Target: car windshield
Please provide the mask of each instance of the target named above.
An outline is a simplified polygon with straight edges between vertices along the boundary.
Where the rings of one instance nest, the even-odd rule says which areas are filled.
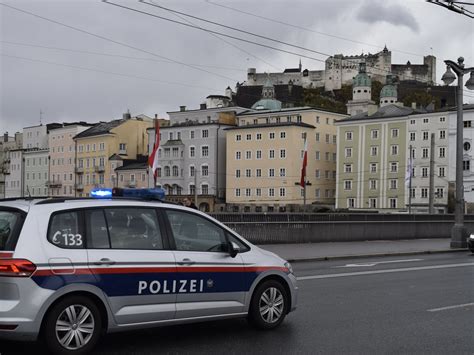
[[[6,211],[0,210],[0,251],[12,250],[16,242],[16,239],[21,221],[22,220],[20,212],[10,211]]]

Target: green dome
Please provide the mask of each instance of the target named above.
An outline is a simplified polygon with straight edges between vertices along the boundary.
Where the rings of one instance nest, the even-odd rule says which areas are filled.
[[[282,105],[281,101],[273,99],[262,99],[258,101],[252,106],[252,109],[259,110],[281,110]]]
[[[397,90],[395,86],[393,85],[385,85],[382,89],[380,94],[380,98],[391,97],[397,97]]]
[[[369,76],[367,75],[366,70],[366,63],[362,62],[360,63],[359,64],[359,74],[356,75],[353,79],[353,88],[358,87],[371,87],[371,80]]]

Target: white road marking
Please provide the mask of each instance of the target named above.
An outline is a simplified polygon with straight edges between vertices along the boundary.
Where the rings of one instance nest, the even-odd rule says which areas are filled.
[[[432,309],[426,310],[429,312],[434,312],[448,310],[459,308],[467,307],[470,306],[474,306],[474,303],[468,303],[466,304],[456,305],[444,307]]]
[[[462,263],[458,264],[453,264],[439,265],[427,266],[404,268],[381,270],[366,271],[343,273],[332,274],[320,275],[313,275],[296,277],[298,281],[317,279],[335,278],[342,277],[357,276],[377,274],[392,273],[401,272],[416,271],[425,270],[440,269],[461,267],[465,267],[474,266],[474,263]]]
[[[380,264],[398,263],[409,262],[422,261],[425,259],[406,259],[404,260],[394,260],[390,261],[374,262],[368,263],[352,264],[348,264],[341,266],[335,266],[334,268],[356,267],[371,267]]]

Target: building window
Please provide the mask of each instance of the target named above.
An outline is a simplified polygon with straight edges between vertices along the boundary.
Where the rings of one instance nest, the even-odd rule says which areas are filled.
[[[398,145],[392,145],[391,148],[391,155],[398,155]]]
[[[372,146],[371,149],[371,156],[377,156],[378,148],[377,146]]]
[[[415,141],[416,139],[416,133],[414,132],[410,132],[410,141]]]
[[[315,173],[315,177],[318,179],[320,179],[320,170],[318,169],[316,169]]]
[[[235,172],[235,174],[236,178],[240,178],[241,177],[241,173],[240,169],[237,169]]]
[[[424,118],[423,121],[423,123],[427,123],[425,124],[429,123],[429,119],[428,118]]]
[[[189,150],[189,155],[191,158],[195,157],[195,147],[190,147]]]
[[[280,158],[282,159],[286,158],[286,151],[285,149],[281,149],[280,152]]]
[[[330,134],[326,134],[326,139],[325,140],[328,145],[330,142]]]
[[[246,177],[249,178],[251,177],[251,169],[246,169]]]
[[[286,190],[285,188],[281,188],[280,187],[279,192],[280,197],[285,197],[286,195]]]
[[[398,186],[398,180],[396,179],[390,179],[390,189],[396,189],[398,188],[397,184]]]
[[[439,167],[439,177],[445,177],[445,167]]]
[[[445,117],[440,117],[440,122],[445,122]]]
[[[276,133],[273,132],[269,133],[269,139],[275,139],[275,134]]]
[[[207,157],[209,154],[209,147],[207,146],[202,146],[201,149],[201,156],[203,157]]]
[[[351,131],[349,131],[345,133],[345,139],[348,141],[352,141],[353,137],[353,132]]]
[[[471,126],[471,121],[470,120],[468,121],[464,121],[464,128],[470,128]]]
[[[396,162],[391,162],[390,165],[390,172],[394,173],[398,172],[398,163]]]
[[[394,209],[397,208],[397,198],[391,198],[389,199],[390,207],[390,208]]]
[[[246,140],[249,141],[252,139],[252,135],[251,134],[247,134],[246,136]]]
[[[201,187],[201,191],[202,195],[208,195],[209,193],[209,188],[207,184],[203,184]]]
[[[464,151],[466,151],[466,152],[470,150],[471,148],[471,144],[469,142],[465,142],[463,145]]]
[[[236,153],[236,160],[240,160],[241,158],[241,153],[242,152],[238,151]]]
[[[376,173],[377,171],[377,163],[370,163],[370,172],[372,173]]]
[[[426,167],[422,167],[422,177],[428,177],[428,168]]]
[[[250,160],[252,157],[252,152],[250,151],[246,151],[245,159],[248,160]]]
[[[446,132],[445,130],[441,130],[439,133],[439,138],[441,139],[445,139],[446,137]]]
[[[320,151],[316,151],[316,160],[320,160]]]
[[[195,137],[195,133],[192,129],[190,132],[190,139],[194,139]]]
[[[236,141],[241,141],[242,136],[240,135],[242,134],[237,134],[236,137]]]
[[[286,169],[284,168],[280,168],[280,177],[285,177],[286,175]]]
[[[281,139],[285,139],[286,137],[286,133],[287,132],[284,131],[280,132],[280,137]]]
[[[246,197],[250,197],[251,195],[251,189],[250,188],[246,188],[245,191],[245,195]]]
[[[268,194],[270,197],[274,197],[275,196],[275,192],[274,188],[269,188],[268,193]]]
[[[428,188],[422,188],[421,191],[421,198],[428,198]]]
[[[320,133],[316,133],[315,136],[316,141],[319,142],[320,140]]]
[[[391,133],[392,138],[398,138],[399,134],[399,130],[397,129],[393,129],[392,128]]]
[[[269,170],[269,177],[274,177],[275,175],[275,169],[271,168]]]
[[[261,197],[261,188],[256,188],[256,196]]]
[[[369,201],[369,208],[377,208],[377,199],[375,198],[370,198]]]
[[[377,188],[377,180],[373,179],[369,180],[369,189],[372,190],[376,190]]]
[[[429,149],[427,148],[423,148],[422,151],[422,158],[428,158],[429,156]]]
[[[330,154],[331,153],[327,152],[325,154],[325,160],[328,161],[330,160]]]
[[[379,133],[379,131],[375,129],[371,130],[371,138],[374,139],[378,139]]]
[[[440,147],[439,150],[439,156],[440,158],[444,158],[445,156],[445,147]]]
[[[355,208],[355,199],[353,198],[348,198],[347,201],[347,208]]]
[[[235,195],[236,197],[240,197],[241,196],[241,192],[240,188],[236,188],[238,189],[235,189]]]
[[[464,160],[463,163],[463,170],[465,171],[469,171],[470,169],[470,160]]]
[[[352,148],[345,148],[345,157],[348,158],[352,157]]]
[[[416,190],[415,188],[411,188],[410,193],[411,198],[416,198]]]
[[[345,163],[344,168],[345,173],[352,173],[352,164],[346,164]]]
[[[427,131],[423,131],[423,140],[428,140],[429,132]]]
[[[165,166],[164,170],[165,174],[165,177],[170,177],[171,175],[171,170],[169,166]],[[123,176],[122,174],[121,177]]]
[[[194,166],[190,166],[190,168],[189,173],[190,177],[194,177],[195,175],[195,168]]]
[[[273,150],[269,150],[269,157],[270,159],[274,159],[275,155],[275,151],[272,149]]]
[[[209,174],[209,169],[207,165],[203,165],[201,168],[201,175],[204,176],[208,176]]]
[[[203,129],[202,132],[202,138],[207,138],[209,137],[209,133],[208,129]]]
[[[435,196],[438,198],[443,198],[444,196],[444,189],[442,188],[437,188],[436,191]]]
[[[344,190],[351,190],[352,188],[352,180],[345,180],[344,183]]]
[[[337,136],[335,135],[332,136],[333,140],[332,138],[333,144],[335,144],[337,143]]]
[[[262,170],[260,169],[256,169],[256,177],[261,177],[261,172]]]
[[[262,138],[262,134],[261,133],[257,133],[256,136],[256,140],[261,140]]]
[[[179,176],[179,170],[178,166],[173,166],[172,169],[173,176],[175,177]]]

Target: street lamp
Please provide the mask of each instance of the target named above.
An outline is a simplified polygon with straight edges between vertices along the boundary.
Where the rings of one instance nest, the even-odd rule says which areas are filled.
[[[457,94],[457,114],[456,137],[456,176],[455,219],[455,223],[451,231],[451,248],[462,248],[467,247],[467,243],[466,239],[467,235],[464,225],[464,202],[463,179],[463,78],[464,74],[470,73],[470,77],[465,86],[470,90],[474,90],[474,67],[468,68],[464,68],[464,57],[458,57],[458,64],[450,60],[444,60],[447,66],[447,70],[441,78],[443,82],[447,85],[451,84],[457,77],[458,81]]]

